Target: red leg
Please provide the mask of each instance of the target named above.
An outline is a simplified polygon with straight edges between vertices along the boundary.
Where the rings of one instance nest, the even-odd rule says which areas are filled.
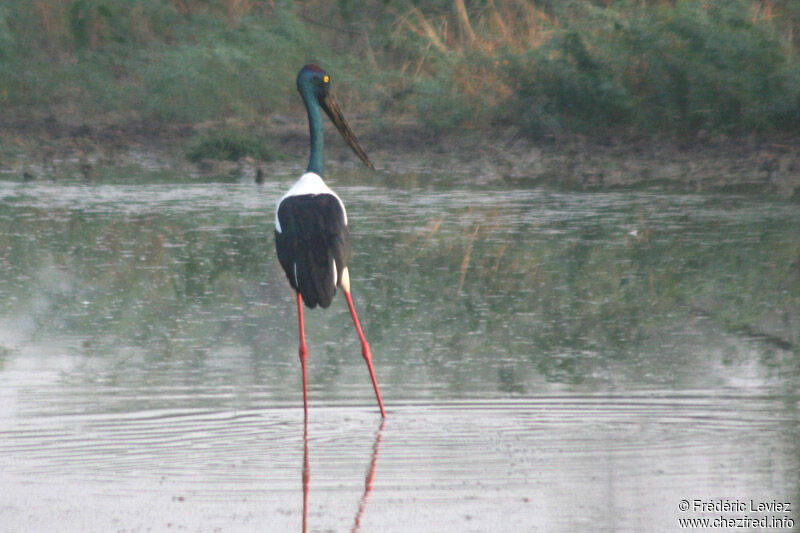
[[[302,370],[302,382],[303,390],[304,412],[306,420],[308,416],[307,383],[307,378],[306,363],[308,354],[307,349],[304,332],[303,305],[302,296],[297,292],[297,302],[299,325],[299,354]]]
[[[372,356],[370,348],[365,338],[356,313],[351,296],[348,290],[343,290],[345,296],[349,307],[350,313],[360,340],[362,347],[362,355],[367,364],[370,375],[382,417],[386,417],[377,381],[375,375],[372,363]]]

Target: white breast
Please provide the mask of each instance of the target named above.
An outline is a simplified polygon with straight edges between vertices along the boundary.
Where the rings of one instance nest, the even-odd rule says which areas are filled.
[[[281,228],[278,216],[278,210],[282,201],[288,197],[293,196],[321,194],[329,194],[335,197],[341,206],[344,216],[345,225],[348,224],[346,211],[344,205],[339,197],[329,188],[318,174],[311,172],[305,172],[299,179],[280,200],[277,205],[275,215],[275,225],[276,229],[280,234]]]

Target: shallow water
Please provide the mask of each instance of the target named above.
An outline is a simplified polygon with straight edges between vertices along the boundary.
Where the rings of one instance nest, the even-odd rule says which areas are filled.
[[[274,203],[294,179],[289,175],[264,184],[28,184],[0,182],[0,492],[1,531],[576,531],[673,531],[681,518],[751,516],[799,520],[800,488],[799,436],[800,212],[794,204],[727,195],[703,196],[637,192],[580,194],[521,188],[491,189],[390,184],[338,183],[330,181],[348,206],[354,244],[352,290],[371,347],[389,418],[382,423],[345,305],[339,297],[328,311],[308,311],[310,421],[304,427],[293,297],[273,254]],[[792,502],[791,512],[682,512],[683,500]]]

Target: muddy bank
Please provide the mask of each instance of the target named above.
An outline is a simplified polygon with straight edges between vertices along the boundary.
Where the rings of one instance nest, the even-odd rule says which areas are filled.
[[[378,159],[402,166],[395,153],[412,154],[429,164],[432,170],[469,176],[477,182],[503,181],[521,185],[543,185],[574,190],[600,190],[656,188],[686,192],[721,191],[775,195],[786,198],[800,199],[800,146],[797,139],[787,138],[758,141],[752,139],[703,141],[692,144],[656,140],[599,141],[576,136],[531,140],[513,131],[494,130],[484,135],[473,133],[463,137],[439,136],[417,142],[412,141],[372,150]]]
[[[688,142],[649,139],[601,140],[569,135],[533,140],[510,128],[458,133],[436,133],[412,124],[375,125],[359,119],[353,124],[376,166],[396,174],[433,174],[453,180],[479,184],[510,183],[517,185],[546,186],[571,190],[605,190],[651,188],[689,192],[720,191],[772,195],[797,200],[800,196],[800,144],[796,138],[752,139],[701,139]],[[115,167],[142,167],[147,171],[160,171],[176,177],[234,179],[247,178],[302,166],[307,148],[307,127],[303,121],[276,115],[257,125],[244,127],[249,135],[264,140],[272,155],[267,161],[244,158],[233,162],[208,158],[189,163],[186,156],[187,145],[198,135],[224,128],[243,128],[235,124],[192,125],[176,124],[65,124],[52,117],[35,120],[0,121],[0,172],[7,179],[38,179],[66,177],[102,178],[104,172]],[[327,160],[333,167],[353,165],[350,150],[330,132],[326,149]]]

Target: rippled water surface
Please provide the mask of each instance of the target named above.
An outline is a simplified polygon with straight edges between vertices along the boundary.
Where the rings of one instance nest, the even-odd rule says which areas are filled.
[[[265,184],[0,184],[0,531],[674,531],[681,518],[771,516],[798,521],[800,501],[800,210],[796,204],[729,195],[676,195],[653,192],[561,193],[537,189],[457,188],[439,184],[337,183],[335,172],[330,181],[347,205],[353,236],[352,291],[372,352],[389,418],[381,421],[346,306],[339,296],[328,311],[307,311],[310,419],[303,423],[294,300],[273,251],[274,204],[294,179],[289,175]],[[792,501],[791,512],[732,513],[680,511],[681,500]]]

